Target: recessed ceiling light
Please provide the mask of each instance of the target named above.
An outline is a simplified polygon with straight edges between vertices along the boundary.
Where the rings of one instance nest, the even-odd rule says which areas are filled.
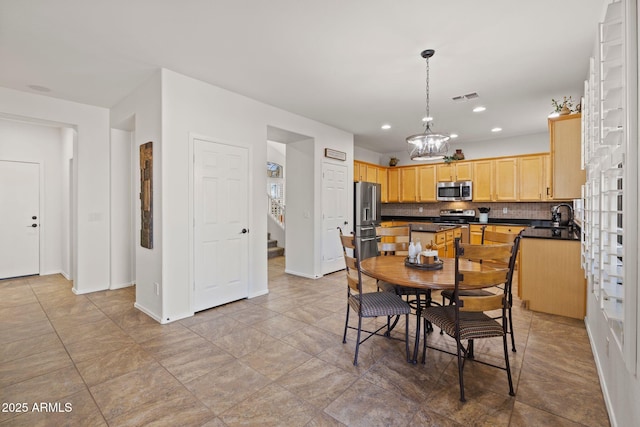
[[[491,132],[501,132],[502,130],[503,129],[499,127],[495,127],[491,129]]]
[[[386,130],[390,129],[391,127],[391,125],[389,124],[383,124],[381,127],[381,129]]]
[[[28,85],[29,88],[36,91],[41,92],[49,92],[52,90],[49,88],[44,86],[38,85]]]
[[[478,106],[473,109],[473,112],[482,112],[486,110],[486,107],[482,106]]]
[[[449,135],[451,139],[452,138],[456,138],[460,135],[453,133]]]
[[[423,123],[424,122],[428,122],[433,120],[433,117],[426,116],[422,118]]]

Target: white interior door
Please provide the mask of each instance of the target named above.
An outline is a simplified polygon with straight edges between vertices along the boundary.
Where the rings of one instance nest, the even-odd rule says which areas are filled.
[[[347,176],[347,166],[339,165],[328,163],[323,163],[322,198],[322,211],[323,215],[322,224],[324,230],[322,240],[322,274],[328,274],[345,268],[344,258],[342,252],[342,247],[339,238],[339,233],[336,227],[342,227],[344,232],[350,232],[350,229],[346,229],[349,215],[348,209]]]
[[[248,297],[248,250],[249,246],[248,229],[248,149],[200,140],[194,140],[194,311],[199,311],[240,299]]]
[[[40,224],[39,201],[40,197],[39,172],[39,164],[22,162],[0,161],[0,279],[5,278],[39,274],[39,258]]]

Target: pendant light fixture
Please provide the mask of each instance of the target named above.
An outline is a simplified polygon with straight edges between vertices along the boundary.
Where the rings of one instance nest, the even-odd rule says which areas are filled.
[[[421,53],[422,58],[426,59],[426,115],[424,119],[423,118],[425,129],[423,133],[410,136],[406,138],[409,153],[412,160],[435,160],[444,158],[448,153],[450,135],[433,132],[431,129],[432,119],[430,115],[429,102],[429,60],[434,54],[436,50],[428,49]]]

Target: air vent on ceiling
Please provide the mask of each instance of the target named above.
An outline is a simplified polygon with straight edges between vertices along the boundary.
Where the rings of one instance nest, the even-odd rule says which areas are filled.
[[[453,97],[452,100],[458,102],[464,101],[477,98],[480,96],[475,92],[471,93]]]

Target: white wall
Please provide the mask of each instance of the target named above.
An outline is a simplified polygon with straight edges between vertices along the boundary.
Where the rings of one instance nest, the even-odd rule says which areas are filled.
[[[40,229],[40,275],[60,273],[64,272],[62,258],[64,245],[63,224],[63,190],[68,187],[68,181],[64,182],[63,169],[62,142],[60,128],[49,126],[0,119],[0,160],[21,161],[36,163],[40,164],[41,180],[40,215],[39,219]]]
[[[109,111],[103,108],[86,105],[4,88],[0,88],[0,115],[6,115],[54,122],[62,126],[75,127],[77,131],[77,142],[74,147],[74,189],[76,204],[75,214],[76,222],[75,244],[76,270],[73,285],[74,293],[84,293],[107,289],[109,284]]]
[[[61,247],[61,272],[68,280],[72,280],[74,276],[74,266],[73,241],[75,241],[73,234],[75,228],[73,225],[74,220],[73,193],[72,188],[73,180],[73,176],[72,172],[73,168],[73,151],[77,138],[77,134],[75,130],[70,128],[60,128],[61,150],[61,172],[62,176],[61,201],[61,211],[62,215],[61,234],[62,238]]]
[[[449,155],[452,155],[456,149],[462,149],[466,160],[517,155],[531,154],[549,152],[550,148],[549,133],[543,133],[475,142],[463,143],[456,143],[454,139],[450,144]],[[425,162],[417,162],[410,159],[408,151],[407,150],[380,156],[383,161],[380,164],[387,166],[389,157],[393,155],[399,159],[398,166],[413,165]],[[370,155],[365,158],[356,157],[357,160],[369,161]],[[356,154],[361,155],[365,155],[362,149],[357,149]]]
[[[162,140],[163,220],[163,284],[163,322],[171,321],[193,314],[190,299],[190,244],[187,230],[191,223],[189,216],[189,136],[202,136],[215,141],[243,146],[249,148],[250,188],[250,245],[249,297],[267,293],[267,219],[266,175],[265,171],[267,127],[272,126],[303,135],[308,135],[314,138],[314,187],[305,191],[313,193],[314,202],[310,209],[315,210],[321,208],[321,163],[324,147],[337,149],[348,153],[347,163],[352,174],[353,135],[348,133],[167,70],[162,70],[162,104],[163,136]],[[287,239],[287,251],[303,251],[315,261],[310,271],[301,273],[317,277],[320,271],[321,257],[321,222],[317,219],[307,226],[312,229],[313,244],[306,239]],[[288,201],[298,196],[288,190]]]
[[[162,183],[163,179],[162,166],[162,116],[161,93],[161,73],[159,71],[123,100],[111,109],[111,127],[131,131],[134,137],[131,169],[133,188],[133,210],[135,220],[133,224],[135,269],[133,274],[136,284],[136,307],[160,322],[163,318],[162,300],[164,287],[162,258],[163,238],[163,204]],[[148,249],[140,246],[140,200],[136,195],[140,193],[139,146],[150,141],[153,143],[153,249]],[[160,285],[160,295],[155,295],[154,282]],[[119,169],[114,165],[114,170]]]
[[[290,196],[288,200],[286,225],[289,231],[286,236],[286,245],[289,249],[286,254],[285,265],[285,272],[305,277],[315,278],[313,255],[314,229],[313,224],[318,213],[314,208],[314,195],[312,190],[314,186],[314,140],[304,140],[296,142],[289,143],[286,150],[288,170],[286,182],[286,187]],[[296,246],[299,250],[290,250]]]
[[[110,289],[115,289],[133,285],[135,276],[134,271],[133,259],[134,243],[132,221],[132,205],[136,195],[132,191],[132,148],[132,134],[128,131],[111,129],[110,163],[111,185],[110,189],[111,207],[111,237],[110,250],[111,256]]]
[[[377,164],[384,166],[388,166],[388,162],[391,156],[386,154],[381,154],[371,150],[356,146],[354,146],[354,158],[358,160],[370,163]]]

